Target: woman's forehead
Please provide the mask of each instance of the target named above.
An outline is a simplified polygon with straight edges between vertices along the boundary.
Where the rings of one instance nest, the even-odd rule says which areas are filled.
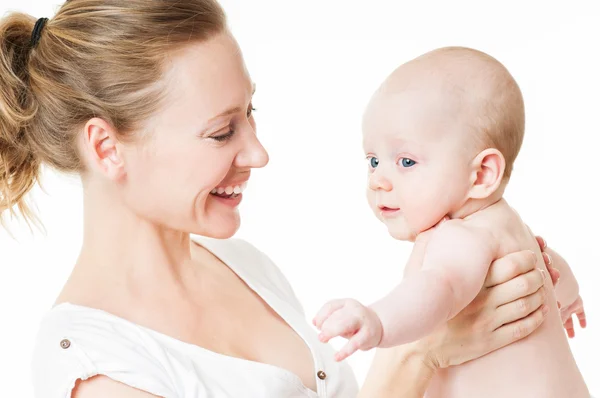
[[[170,107],[189,108],[206,117],[212,117],[226,111],[233,106],[241,106],[253,93],[254,87],[236,42],[229,34],[220,34],[206,42],[191,44],[171,57],[165,77],[165,87],[168,92]]]

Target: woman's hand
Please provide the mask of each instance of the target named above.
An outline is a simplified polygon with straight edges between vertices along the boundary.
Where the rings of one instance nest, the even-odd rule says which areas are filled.
[[[529,335],[542,323],[546,312],[544,303],[544,284],[550,279],[546,277],[549,273],[554,284],[560,275],[551,267],[552,259],[547,255],[543,255],[548,272],[536,268],[537,258],[531,251],[520,251],[497,260],[491,265],[483,288],[474,301],[449,322],[433,334],[419,341],[387,349],[377,349],[373,363],[358,396],[383,398],[392,397],[415,398],[423,397],[437,368],[460,364],[475,359]],[[542,252],[546,247],[545,242],[540,237],[538,241]]]
[[[557,282],[560,273],[551,267],[552,261],[551,257],[545,253],[543,256],[548,272],[536,268],[537,258],[533,252],[526,250],[510,254],[492,263],[483,288],[475,300],[435,333],[421,342],[428,346],[429,359],[433,367],[442,368],[463,363],[478,358],[527,336],[540,326],[548,310],[545,304],[545,293],[543,286],[550,278],[545,277],[549,274],[553,283]],[[547,247],[544,240],[539,237],[538,242],[542,251]]]
[[[536,240],[540,248],[547,269],[552,279],[553,285],[557,284],[560,278],[560,273],[559,269],[555,268],[553,264],[553,257],[547,251],[548,247],[546,241],[540,236],[536,236]]]

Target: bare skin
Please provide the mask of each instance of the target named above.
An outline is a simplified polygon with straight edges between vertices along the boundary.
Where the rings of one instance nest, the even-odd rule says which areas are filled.
[[[336,360],[343,360],[357,350],[404,345],[425,337],[453,318],[476,300],[492,262],[514,251],[531,250],[541,257],[535,237],[502,197],[508,180],[506,171],[513,165],[506,160],[520,145],[520,137],[506,138],[514,132],[519,132],[523,111],[521,94],[512,77],[500,63],[481,53],[467,49],[444,49],[431,52],[398,68],[384,83],[374,96],[365,115],[364,148],[370,168],[368,198],[375,213],[395,239],[415,242],[402,282],[384,297],[368,307],[354,300],[337,300],[327,304],[317,315],[316,324],[321,330],[321,340],[325,342],[338,335],[350,339],[336,356]],[[566,305],[562,321],[556,305],[554,289],[546,289],[538,304],[545,304],[550,319],[530,337],[484,357],[439,373],[434,378],[427,397],[445,397],[484,396],[488,397],[529,396],[588,398],[589,394],[573,358],[562,328],[562,323],[572,333],[571,315],[585,316],[575,280],[566,263],[559,297]],[[499,135],[494,141],[504,152],[487,142],[497,130]],[[496,129],[479,122],[494,119],[494,126],[507,126]]]
[[[368,376],[359,394],[360,397],[392,397],[421,398],[428,387],[431,380],[437,371],[473,359],[525,337],[541,325],[545,317],[537,303],[543,295],[544,283],[548,283],[548,278],[544,278],[527,252],[516,252],[494,262],[490,268],[485,284],[476,300],[450,322],[425,339],[409,345],[378,351]],[[199,283],[205,285],[214,283],[216,290],[227,290],[216,284],[228,279],[231,283],[229,288],[238,290],[252,302],[242,309],[239,305],[230,305],[227,318],[220,314],[202,314],[207,323],[220,322],[219,333],[233,326],[229,320],[248,315],[243,313],[251,307],[251,317],[265,312],[262,301],[234,276],[229,275],[231,271],[202,248],[195,246],[199,262],[203,255],[216,270],[205,273]],[[98,376],[78,383],[72,394],[74,398],[99,398],[109,396],[119,398],[155,398],[155,396],[114,381],[104,376]],[[165,319],[174,308],[147,310],[140,314],[135,311],[144,309],[142,305],[135,307],[120,305],[114,300],[113,306],[104,308],[133,321],[145,323],[149,320]],[[78,289],[70,292],[65,290],[59,301],[77,302],[83,305],[101,302],[95,294],[90,296],[88,289]],[[227,340],[208,338],[192,331],[190,340],[201,346],[215,350],[227,345]],[[263,331],[269,334],[251,335],[250,344],[266,344],[265,336],[274,336],[274,329],[281,330],[278,317],[273,317]],[[102,280],[87,280],[85,285],[73,283],[79,276],[74,275],[67,286],[102,287]],[[294,368],[299,376],[304,372],[312,372],[312,362],[300,365]],[[287,345],[278,355],[282,358],[297,354]],[[178,312],[168,319],[181,323],[183,319],[189,319],[189,314],[181,317]],[[107,284],[103,289],[108,293],[105,297],[115,296],[115,291]],[[549,268],[553,281],[558,280],[559,274],[555,269]],[[171,333],[163,327],[170,323],[155,325],[159,332]],[[240,339],[237,337],[228,341],[234,344]],[[236,355],[235,352],[224,350],[225,354]],[[295,345],[298,350],[304,349],[301,345]]]
[[[135,282],[125,279],[118,282],[105,280],[107,273],[94,276],[85,272],[74,274],[59,301],[74,302],[101,309],[185,342],[199,346],[221,354],[269,364],[288,370],[299,376],[305,386],[315,390],[316,386],[312,355],[302,339],[257,295],[232,271],[219,260],[200,246],[192,244],[190,269],[194,269],[195,275],[188,275],[178,284],[157,280],[139,280]],[[137,293],[149,291],[148,286],[156,287],[154,298]],[[94,289],[92,295],[85,292]],[[108,297],[99,302],[99,297]]]
[[[173,96],[171,104],[148,122],[150,134],[147,140],[128,145],[119,142],[112,127],[98,119],[89,120],[82,133],[81,150],[89,172],[84,177],[84,241],[80,257],[57,302],[66,302],[100,309],[159,332],[222,354],[278,366],[296,374],[306,386],[314,390],[316,381],[312,358],[306,345],[287,324],[255,294],[222,262],[190,240],[190,233],[219,238],[232,237],[240,223],[237,207],[211,193],[215,188],[237,185],[249,180],[252,169],[266,166],[269,157],[256,136],[251,103],[253,87],[234,39],[228,34],[222,34],[205,43],[193,44],[175,56],[165,78]],[[521,338],[538,328],[543,319],[541,308],[535,305],[542,293],[543,279],[526,251],[499,260],[501,268],[515,271],[481,294],[483,305],[476,310],[478,320],[495,320],[509,324],[505,329],[482,328],[479,321],[441,330],[423,343],[414,355],[423,358],[420,370],[429,372],[444,363],[434,358],[447,357],[454,361],[470,360]],[[116,397],[121,398],[148,398],[152,395],[100,376],[78,383],[73,393],[74,398]],[[395,355],[376,362],[394,373],[371,375],[363,392],[369,396],[393,396],[388,383],[396,374],[412,375],[404,361],[397,360],[404,353],[391,351]],[[510,287],[514,279],[532,286],[534,294],[527,293],[531,311],[525,314],[496,312],[499,302],[510,306],[526,294]],[[236,134],[221,140],[214,137],[227,137],[232,125]],[[226,116],[215,116],[232,109]],[[468,351],[457,347],[472,347]]]
[[[589,398],[590,394],[575,362],[563,330],[561,316],[557,306],[550,305],[546,321],[538,330],[525,339],[481,358],[460,366],[449,368],[436,374],[426,396],[450,398],[470,396],[505,397],[538,397],[558,398],[562,397]],[[489,234],[495,244],[490,248],[492,256],[502,256],[515,250],[525,249],[534,250],[540,255],[535,238],[517,214],[503,199],[474,214],[465,220],[449,221],[459,223],[463,227]],[[553,289],[549,287],[546,290],[546,300],[551,303],[557,300]]]
[[[263,167],[269,158],[256,138],[254,121],[251,115],[253,87],[237,45],[230,35],[224,33],[206,43],[198,44],[173,57],[173,66],[166,78],[174,92],[174,104],[152,120],[153,136],[139,148],[122,146],[114,137],[115,132],[101,120],[90,120],[80,145],[92,172],[84,178],[85,237],[82,251],[72,274],[56,303],[68,302],[100,309],[186,342],[204,347],[219,353],[274,365],[296,373],[307,387],[315,389],[315,373],[309,349],[296,333],[225,265],[204,249],[192,243],[188,231],[214,237],[231,236],[239,226],[238,209],[209,193],[216,187],[238,185],[249,179],[251,169]],[[98,382],[86,381],[76,390],[75,397],[87,397],[90,391],[103,391],[103,387],[95,387]],[[230,124],[236,127],[236,135],[225,143],[212,137],[227,136]],[[239,109],[224,117],[213,117],[232,107]],[[202,137],[198,137],[198,126],[206,130]],[[175,210],[168,202],[182,204]],[[214,64],[226,66],[215,71]]]

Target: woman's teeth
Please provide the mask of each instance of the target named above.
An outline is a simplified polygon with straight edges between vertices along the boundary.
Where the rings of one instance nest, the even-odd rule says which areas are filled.
[[[246,182],[240,185],[214,188],[211,192],[211,194],[215,195],[224,196],[229,196],[234,194],[237,195],[241,193],[245,190],[247,184]]]

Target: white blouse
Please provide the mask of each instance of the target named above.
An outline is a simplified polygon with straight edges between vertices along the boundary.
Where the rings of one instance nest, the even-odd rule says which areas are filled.
[[[218,257],[231,269],[298,333],[311,350],[314,362],[317,392],[305,387],[297,375],[280,367],[223,355],[176,339],[128,321],[101,310],[64,303],[52,308],[43,320],[37,338],[33,361],[33,376],[35,396],[41,398],[69,398],[76,381],[80,379],[85,380],[96,375],[103,375],[130,386],[164,398],[211,398],[215,397],[250,398],[283,397],[337,398],[356,397],[359,388],[348,364],[334,362],[332,347],[319,342],[315,331],[307,322],[301,306],[289,284],[277,266],[264,254],[245,241],[237,239],[219,240],[201,237],[195,240]]]

